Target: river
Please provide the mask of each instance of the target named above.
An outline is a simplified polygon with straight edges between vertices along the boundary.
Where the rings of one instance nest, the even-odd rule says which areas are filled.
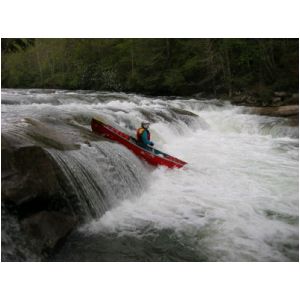
[[[84,203],[82,211],[86,214],[85,221],[69,235],[60,247],[50,258],[54,261],[297,261],[299,244],[299,176],[298,170],[299,140],[298,127],[290,127],[286,119],[252,115],[246,107],[238,107],[219,100],[202,100],[179,98],[149,97],[133,94],[85,91],[2,89],[2,134],[23,142],[41,145],[58,164],[70,186],[74,189],[80,202]],[[141,161],[123,146],[100,139],[90,132],[90,121],[93,116],[103,117],[114,125],[133,135],[140,122],[146,120],[151,122],[150,128],[155,147],[189,163],[181,169],[154,168]]]

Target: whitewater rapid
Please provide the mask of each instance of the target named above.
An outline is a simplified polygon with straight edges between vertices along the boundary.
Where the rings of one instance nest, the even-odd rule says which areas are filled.
[[[154,169],[137,160],[133,169],[137,178],[129,183],[133,187],[136,181],[140,191],[132,193],[128,191],[117,197],[122,201],[116,201],[106,209],[104,214],[88,222],[75,232],[58,255],[56,260],[177,260],[232,261],[283,261],[298,260],[299,234],[299,222],[298,127],[291,127],[285,119],[253,115],[248,113],[246,108],[233,106],[218,100],[170,99],[145,97],[131,94],[57,91],[49,98],[45,92],[39,90],[29,96],[39,100],[26,102],[17,90],[17,97],[10,94],[2,108],[2,112],[6,113],[6,120],[12,120],[16,107],[22,112],[23,118],[37,116],[47,118],[55,116],[65,125],[69,121],[88,129],[90,118],[96,115],[102,116],[133,135],[141,120],[150,120],[152,137],[157,148],[188,162],[188,165],[181,169],[171,170],[163,167]],[[76,159],[89,161],[88,168],[98,168],[88,157],[90,151],[83,151],[86,145],[82,144],[80,150],[72,150],[73,157],[77,153]],[[193,118],[183,114],[176,114],[176,110],[185,110],[199,116]],[[102,142],[93,141],[89,147],[98,147]],[[92,173],[101,180],[101,172],[95,171]],[[64,152],[65,157],[67,162],[71,160],[71,156]],[[91,194],[93,202],[97,201],[97,194]],[[10,97],[14,98],[14,104],[9,103]],[[12,125],[8,122],[3,126],[8,128]]]
[[[127,199],[118,207],[108,212],[101,218],[82,229],[94,233],[114,232],[120,235],[153,235],[162,230],[169,229],[180,238],[187,247],[196,249],[210,261],[240,261],[281,261],[297,255],[298,241],[298,140],[288,137],[273,137],[270,130],[269,134],[264,134],[259,125],[266,117],[239,114],[238,109],[229,106],[225,109],[202,111],[193,110],[208,123],[209,129],[186,129],[184,136],[170,125],[159,123],[152,125],[151,130],[161,137],[163,150],[182,158],[190,164],[182,170],[168,170],[160,168],[152,172],[148,178],[149,186],[142,197]]]

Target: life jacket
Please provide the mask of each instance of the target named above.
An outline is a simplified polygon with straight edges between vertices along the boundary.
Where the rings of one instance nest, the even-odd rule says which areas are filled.
[[[142,139],[142,135],[145,130],[146,130],[147,134],[147,138],[150,142],[150,132],[146,129],[142,127],[136,130],[138,131],[136,133],[137,139],[138,142],[143,142]]]

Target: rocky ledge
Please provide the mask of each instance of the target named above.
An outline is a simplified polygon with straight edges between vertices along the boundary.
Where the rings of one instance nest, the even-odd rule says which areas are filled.
[[[297,93],[292,93],[280,91],[274,91],[274,92],[266,94],[265,96],[260,95],[257,93],[240,93],[238,92],[233,95],[229,100],[230,100],[232,104],[237,105],[255,106],[264,107],[275,107],[291,105],[298,105],[299,103],[299,94]]]
[[[8,138],[2,134],[2,147],[1,151],[2,155],[1,177],[2,185],[1,197],[2,241],[1,239],[2,248],[1,255],[2,261],[30,261],[47,260],[48,255],[57,245],[62,240],[82,221],[80,216],[82,215],[77,201],[76,196],[68,184],[56,162],[52,159],[48,152],[40,146],[32,145],[28,145],[12,146]]]
[[[293,117],[298,116],[299,112],[299,106],[297,105],[284,105],[286,106],[272,107],[251,107],[250,111],[255,114],[270,116],[279,117]]]

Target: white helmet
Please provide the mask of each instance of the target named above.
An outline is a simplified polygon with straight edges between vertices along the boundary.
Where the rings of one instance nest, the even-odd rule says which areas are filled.
[[[143,122],[142,121],[141,126],[146,129],[149,128],[150,124],[149,122]]]

